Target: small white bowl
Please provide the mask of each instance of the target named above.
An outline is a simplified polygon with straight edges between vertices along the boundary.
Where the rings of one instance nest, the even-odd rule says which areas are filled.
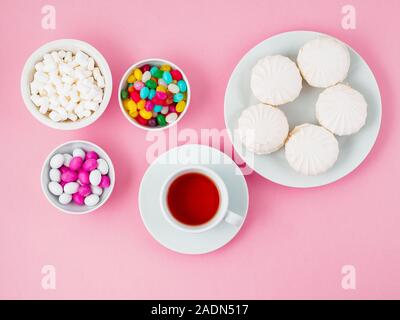
[[[95,122],[102,114],[105,110],[110,100],[112,91],[112,77],[110,69],[107,62],[98,50],[89,44],[80,40],[68,39],[61,39],[47,43],[36,50],[28,59],[23,68],[21,79],[21,92],[23,100],[27,108],[34,117],[43,124],[52,128],[63,130],[73,130],[85,127]],[[34,65],[43,59],[44,54],[59,50],[67,50],[75,53],[79,50],[93,57],[105,80],[105,85],[103,99],[98,109],[91,116],[75,121],[56,122],[52,120],[46,115],[41,114],[38,109],[31,100],[30,82],[32,82],[35,71]]]
[[[69,141],[62,144],[55,148],[47,157],[43,165],[41,173],[41,184],[42,190],[48,201],[55,207],[65,213],[77,215],[91,212],[101,207],[109,198],[113,190],[115,183],[115,172],[113,164],[107,153],[101,148],[95,144],[88,141],[78,140]],[[104,189],[99,202],[96,206],[90,207],[84,205],[80,206],[75,204],[72,202],[66,205],[59,203],[58,197],[50,193],[48,186],[50,180],[49,176],[50,164],[50,160],[55,154],[59,153],[63,154],[68,153],[72,154],[73,149],[80,148],[86,151],[95,151],[100,157],[107,161],[109,167],[109,171],[108,175],[110,179],[110,186]]]
[[[118,99],[121,110],[127,120],[134,125],[139,128],[150,131],[158,131],[166,129],[171,127],[179,122],[183,117],[187,111],[190,103],[191,93],[190,85],[185,73],[176,65],[170,61],[158,58],[151,58],[142,60],[134,64],[126,71],[121,80],[119,85],[118,94]],[[129,76],[135,69],[147,64],[160,66],[164,64],[170,65],[172,69],[175,69],[181,72],[183,79],[186,83],[187,87],[187,96],[185,109],[180,114],[176,121],[163,127],[158,126],[154,127],[144,126],[138,123],[135,119],[131,118],[124,108],[122,101],[121,95],[121,91],[127,87],[127,80]]]

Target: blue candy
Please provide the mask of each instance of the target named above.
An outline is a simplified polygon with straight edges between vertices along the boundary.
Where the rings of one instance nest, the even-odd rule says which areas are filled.
[[[145,99],[149,96],[150,90],[149,88],[145,86],[146,87],[143,87],[140,91],[140,97],[141,99]]]
[[[161,111],[163,107],[164,106],[159,105],[155,105],[153,109],[154,112],[161,112]]]
[[[148,99],[150,100],[154,98],[156,94],[156,90],[155,89],[151,89],[149,92]]]
[[[150,70],[151,75],[154,76],[156,72],[157,73],[158,72],[158,68],[155,66],[153,66]]]
[[[171,83],[173,79],[171,73],[168,71],[166,71],[164,72],[162,77],[164,81],[165,81],[167,85]]]
[[[183,80],[179,80],[177,83],[177,84],[179,88],[180,92],[186,92],[187,90],[187,86],[185,81]]]
[[[173,96],[173,101],[177,103],[178,102],[182,100],[184,96],[183,95],[182,93],[178,93]]]

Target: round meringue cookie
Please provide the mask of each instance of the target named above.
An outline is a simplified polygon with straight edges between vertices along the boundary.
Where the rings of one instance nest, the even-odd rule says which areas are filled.
[[[285,146],[285,152],[286,158],[290,166],[296,171],[304,175],[317,175],[325,172],[334,165],[338,157],[339,151],[339,147],[338,142],[333,134],[323,127],[311,124],[304,124],[294,128],[290,134]]]
[[[297,59],[298,66],[304,78],[310,86],[321,88],[326,88],[343,81],[347,76],[350,66],[350,55],[347,46],[332,37],[322,36],[306,43],[300,50]]]
[[[288,135],[289,129],[287,118],[281,110],[273,106],[262,104],[258,104],[249,107],[242,112],[238,122],[238,135],[240,139],[249,151],[258,154],[268,154],[280,149],[283,145]]]
[[[365,124],[367,116],[367,103],[362,94],[348,86],[343,84],[339,84],[326,89],[320,94],[316,104],[316,116],[320,124],[335,134],[340,136],[353,134],[359,131]]]
[[[295,100],[299,95],[302,88],[302,79],[299,71],[295,63],[287,57],[279,55],[273,55],[271,56],[267,56],[259,60],[252,70],[251,77],[251,88],[253,93],[257,99],[264,103],[275,106],[281,105]]]

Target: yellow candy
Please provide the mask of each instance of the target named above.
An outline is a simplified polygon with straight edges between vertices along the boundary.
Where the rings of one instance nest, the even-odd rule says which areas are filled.
[[[144,109],[143,109],[139,111],[140,116],[145,119],[148,120],[152,118],[152,112],[150,111],[148,111]]]
[[[121,102],[123,102],[123,105],[125,109],[126,110],[130,109],[128,107],[128,102],[132,100],[128,99],[125,99]]]
[[[166,92],[167,88],[165,86],[159,85],[158,87],[157,85],[156,91]]]
[[[134,83],[136,80],[135,76],[133,75],[135,74],[132,74],[128,77],[127,82],[130,83]]]
[[[171,71],[171,66],[170,66],[166,64],[165,64],[161,66],[160,69],[162,71]]]
[[[134,73],[134,77],[137,79],[135,80],[141,80],[142,78],[142,71],[139,69],[135,69],[133,75]]]
[[[142,99],[143,100],[140,100],[137,104],[137,109],[140,110],[144,109],[145,105],[145,103],[146,101]]]
[[[129,114],[132,118],[136,118],[138,115],[138,111],[136,110],[131,110],[133,111],[129,112]]]
[[[176,111],[180,113],[184,111],[182,110],[184,110],[186,106],[186,102],[183,100],[182,100],[176,104]]]
[[[136,103],[132,100],[130,98],[128,102],[127,103],[127,107],[126,105],[127,110],[129,113],[135,111],[136,111],[137,107]]]

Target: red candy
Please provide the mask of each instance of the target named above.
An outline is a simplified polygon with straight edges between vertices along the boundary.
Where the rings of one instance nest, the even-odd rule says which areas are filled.
[[[135,102],[137,103],[141,100],[140,95],[137,91],[132,91],[130,94],[131,99]]]
[[[176,110],[175,105],[170,105],[169,108],[169,113],[176,113]]]
[[[183,77],[180,71],[175,69],[173,70],[170,71],[170,72],[172,76],[173,80],[174,80],[178,81],[183,79]]]
[[[139,115],[134,119],[140,124],[146,126],[147,124],[147,120],[143,118]]]
[[[143,65],[141,68],[141,70],[143,73],[147,71],[150,71],[150,67],[151,69],[150,65],[146,64],[147,65]]]
[[[164,105],[166,104],[165,100],[160,99],[156,96],[150,101],[154,104],[152,105]]]

